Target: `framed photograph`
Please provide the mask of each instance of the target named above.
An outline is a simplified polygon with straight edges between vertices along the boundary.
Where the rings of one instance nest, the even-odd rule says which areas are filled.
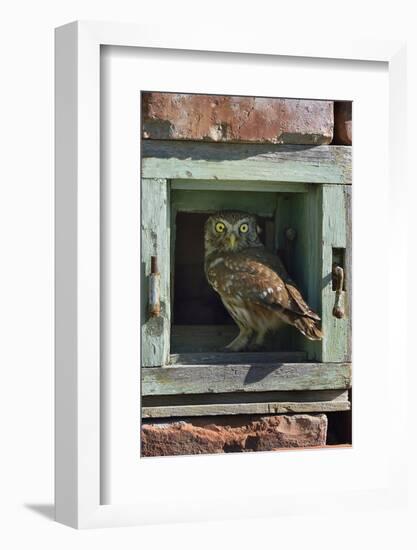
[[[398,195],[402,188],[405,59],[404,44],[385,41],[331,44],[279,41],[259,36],[251,40],[242,33],[216,39],[203,32],[184,37],[132,25],[75,22],[56,29],[56,520],[77,528],[276,515],[340,507],[341,511],[401,504],[405,498],[404,456],[398,419],[405,414],[406,363],[404,322],[394,312],[404,291],[396,283],[405,270],[404,254],[390,228],[405,224]],[[396,414],[380,416],[379,405],[395,397]],[[385,434],[395,427],[398,445],[390,445]]]

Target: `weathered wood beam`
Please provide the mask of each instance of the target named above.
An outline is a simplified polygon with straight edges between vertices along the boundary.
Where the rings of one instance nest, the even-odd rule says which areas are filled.
[[[325,185],[321,187],[323,215],[322,228],[321,270],[322,300],[322,323],[325,333],[325,337],[322,342],[322,354],[320,358],[323,361],[351,361],[351,310],[350,306],[351,294],[351,234],[352,230],[351,223],[351,187],[345,186],[335,186]],[[336,293],[332,286],[332,280],[329,274],[334,261],[340,261],[334,256],[335,250],[340,250],[345,261],[339,262],[345,271],[346,290],[343,301],[345,313],[343,318],[337,318],[333,315]]]
[[[314,183],[351,184],[351,147],[323,145],[319,146],[258,144],[237,144],[180,142],[152,140],[143,140],[142,145],[142,177],[149,178],[220,180],[270,181],[292,183]]]
[[[267,363],[253,365],[247,364],[231,365],[187,365],[142,369],[142,395],[161,395],[240,392],[282,391],[332,389],[348,389],[351,385],[351,363],[281,363],[275,364]]]
[[[243,414],[271,414],[294,413],[329,412],[337,412],[350,410],[350,401],[320,401],[318,402],[279,402],[257,403],[221,404],[212,404],[172,406],[142,407],[142,418],[149,418],[180,417],[195,416],[236,415]]]
[[[333,412],[350,410],[350,404],[347,390],[320,390],[316,391],[264,392],[253,393],[209,394],[155,396],[142,397],[142,418],[156,418],[190,416],[250,414],[308,413],[313,412]]]
[[[308,402],[331,401],[348,401],[349,390],[338,389],[336,390],[318,390],[296,391],[274,391],[247,393],[242,392],[224,393],[173,395],[151,395],[142,397],[142,407],[156,407],[169,406],[227,404],[281,402],[294,402],[299,403]]]
[[[224,180],[219,181],[213,180],[197,180],[190,179],[186,180],[171,180],[171,190],[176,190],[215,191],[232,191],[236,192],[240,191],[249,192],[269,192],[292,193],[307,193],[309,189],[309,184],[292,182],[293,183],[266,181],[250,181],[234,180],[230,181]]]
[[[169,356],[170,330],[170,273],[169,264],[166,260],[169,256],[170,237],[169,216],[169,189],[166,179],[151,180],[142,178],[141,222],[142,250],[141,249],[142,263],[141,315],[142,323],[142,366],[149,366],[166,364]],[[160,290],[161,312],[159,316],[151,317],[148,309],[149,277],[151,270],[151,256],[157,257],[160,273]]]

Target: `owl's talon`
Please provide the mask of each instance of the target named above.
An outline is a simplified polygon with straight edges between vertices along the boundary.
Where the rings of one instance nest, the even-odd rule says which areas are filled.
[[[225,352],[239,352],[244,351],[247,347],[252,335],[252,331],[246,329],[240,328],[240,331],[237,337],[225,347]]]
[[[245,351],[247,349],[246,345],[242,346],[233,346],[227,345],[229,346],[225,346],[222,351],[226,352],[227,353],[233,353]]]

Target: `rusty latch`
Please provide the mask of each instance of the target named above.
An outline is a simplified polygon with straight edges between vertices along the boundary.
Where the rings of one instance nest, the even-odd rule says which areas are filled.
[[[336,318],[340,319],[345,316],[344,303],[344,293],[343,289],[344,279],[344,271],[342,267],[337,264],[333,266],[332,274],[334,279],[336,295],[335,293],[335,301],[332,313]]]
[[[151,272],[149,278],[149,313],[151,317],[158,317],[161,311],[160,304],[160,274],[158,270],[157,260],[157,256],[151,256]]]

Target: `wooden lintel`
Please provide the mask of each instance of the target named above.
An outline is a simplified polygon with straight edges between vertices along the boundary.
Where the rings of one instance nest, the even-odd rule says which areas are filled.
[[[142,145],[142,178],[162,178],[182,180],[236,180],[296,183],[351,184],[351,147],[326,145],[315,146],[301,145],[243,144],[181,142],[150,140],[143,140]]]

